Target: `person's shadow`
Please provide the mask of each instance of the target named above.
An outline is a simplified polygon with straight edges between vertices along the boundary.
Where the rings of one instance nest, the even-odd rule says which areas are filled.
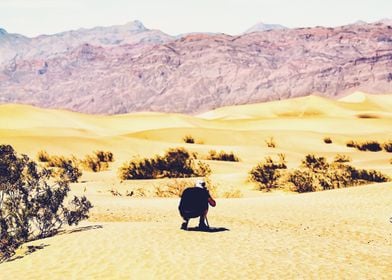
[[[225,231],[229,231],[229,229],[224,227],[210,227],[206,228],[192,227],[188,227],[187,231],[194,231],[205,232],[212,233]]]

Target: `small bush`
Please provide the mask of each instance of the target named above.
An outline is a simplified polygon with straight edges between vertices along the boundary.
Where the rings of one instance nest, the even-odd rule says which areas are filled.
[[[267,145],[267,147],[272,148],[276,148],[276,143],[273,137],[268,138],[270,139],[265,140],[265,142]]]
[[[387,152],[391,153],[392,151],[392,140],[388,140],[390,141],[384,143],[382,146],[383,149]]]
[[[238,162],[239,160],[239,158],[232,152],[228,153],[223,151],[220,151],[218,154],[215,150],[211,150],[208,155],[207,158],[207,160],[211,160],[226,161]]]
[[[382,148],[380,144],[378,142],[374,141],[366,141],[368,142],[360,143],[357,145],[357,149],[361,150],[362,151],[368,151],[377,152],[382,150]]]
[[[316,191],[316,187],[315,180],[311,172],[306,171],[302,170],[295,170],[294,172],[290,174],[288,178],[288,182],[290,182],[294,185],[293,190],[300,193]]]
[[[352,148],[356,148],[357,144],[353,141],[351,140],[347,142],[346,145],[348,147]]]
[[[288,182],[293,183],[293,190],[299,192],[310,192],[314,191],[341,188],[363,184],[370,182],[385,182],[390,181],[388,177],[377,171],[373,170],[366,170],[358,169],[345,163],[349,161],[349,158],[341,155],[337,155],[332,163],[328,163],[324,157],[319,157],[312,155],[307,155],[303,161],[300,169],[295,170],[288,175]]]
[[[155,192],[155,196],[160,197],[181,197],[182,194],[185,189],[189,187],[192,187],[193,183],[193,182],[186,180],[181,180],[175,179],[171,181],[164,187],[160,186],[156,187]]]
[[[84,160],[81,161],[81,163],[85,170],[96,172],[107,170],[109,166],[107,161],[101,161],[99,157],[95,155],[91,156],[92,155],[87,155]]]
[[[99,162],[112,162],[114,161],[114,157],[112,152],[108,151],[103,151],[99,150],[94,152],[95,156],[98,158]]]
[[[362,143],[351,141],[350,141],[346,143],[346,146],[349,147],[355,148],[361,151],[368,151],[377,152],[382,150],[382,148],[380,144],[376,141],[367,141]]]
[[[78,179],[82,176],[82,172],[81,171],[78,167],[78,161],[75,157],[70,158],[66,158],[62,156],[51,156],[47,164],[48,167],[56,168],[55,173],[56,174],[60,177],[68,177],[70,180],[70,182],[78,182]]]
[[[250,176],[250,180],[255,182],[259,184],[259,189],[262,190],[270,191],[270,190],[278,187],[278,180],[281,176],[280,169],[285,169],[287,168],[285,159],[284,155],[280,155],[280,160],[277,162],[273,161],[271,157],[266,157],[264,161],[260,163],[256,166],[249,172]]]
[[[39,238],[44,238],[56,234],[63,224],[76,225],[82,220],[88,218],[88,214],[89,210],[92,206],[86,197],[74,197],[67,207],[64,202],[70,190],[69,183],[74,180],[72,172],[68,173],[70,165],[68,162],[63,162],[64,172],[53,179],[53,172],[44,168],[40,170],[37,164],[24,155],[20,156],[16,153],[12,147],[8,145],[0,145],[0,262],[5,261],[13,255],[16,248],[21,244],[27,241]]]
[[[323,139],[324,143],[329,144],[333,143],[332,142],[332,139],[330,137],[326,137]]]
[[[199,177],[210,175],[211,170],[208,164],[195,160],[193,155],[183,148],[175,148],[167,150],[164,156],[155,155],[155,157],[148,159],[134,159],[129,162],[124,164],[119,170],[119,175],[122,180],[133,179],[148,179],[165,178],[163,177],[172,178]]]
[[[337,154],[334,159],[334,162],[338,163],[342,163],[351,162],[351,158],[348,156],[340,154]]]
[[[184,142],[189,144],[193,144],[195,143],[195,139],[190,135],[186,135],[183,139]]]
[[[308,154],[302,162],[302,165],[303,167],[311,169],[313,171],[317,171],[315,172],[328,168],[328,164],[326,158],[324,157],[318,157],[312,154]]]
[[[48,162],[50,159],[50,155],[44,150],[42,150],[38,152],[37,157],[39,162]]]

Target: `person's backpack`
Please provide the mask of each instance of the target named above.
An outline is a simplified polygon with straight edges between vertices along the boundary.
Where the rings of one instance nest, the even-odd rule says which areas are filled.
[[[202,188],[195,187],[191,187],[184,190],[180,200],[179,209],[180,213],[182,216],[186,213],[201,213],[205,211],[208,207],[208,202],[209,194],[207,190]]]

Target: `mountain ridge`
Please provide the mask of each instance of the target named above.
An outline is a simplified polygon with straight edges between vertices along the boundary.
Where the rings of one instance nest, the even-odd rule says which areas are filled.
[[[44,48],[29,48],[27,54],[14,57],[0,67],[0,103],[25,103],[43,107],[60,108],[89,113],[104,114],[119,114],[141,111],[152,111],[190,113],[201,113],[218,107],[291,98],[317,93],[327,97],[337,97],[358,90],[374,93],[392,92],[392,73],[389,69],[392,61],[392,27],[383,23],[357,24],[333,28],[325,27],[282,29],[237,35],[195,33],[176,38],[159,31],[150,30],[136,22],[136,31],[124,44],[115,42],[115,36],[106,44],[98,44],[97,36],[88,41],[75,30],[71,39],[79,35],[83,40],[74,46],[64,39],[59,46],[50,41],[43,45],[51,47],[47,53]],[[1,40],[0,47],[8,48]],[[33,40],[21,36],[20,40]]]

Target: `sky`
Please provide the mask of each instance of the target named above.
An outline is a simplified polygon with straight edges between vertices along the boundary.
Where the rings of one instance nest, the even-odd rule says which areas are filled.
[[[235,35],[243,32],[258,22],[281,24],[290,27],[327,26],[335,26],[347,24],[360,20],[371,22],[392,17],[392,0],[109,0],[0,0],[0,27],[11,33],[17,33],[32,37],[41,34],[51,34],[73,29],[124,24],[134,20],[140,20],[148,29],[158,29],[171,35],[194,32],[220,32]]]

